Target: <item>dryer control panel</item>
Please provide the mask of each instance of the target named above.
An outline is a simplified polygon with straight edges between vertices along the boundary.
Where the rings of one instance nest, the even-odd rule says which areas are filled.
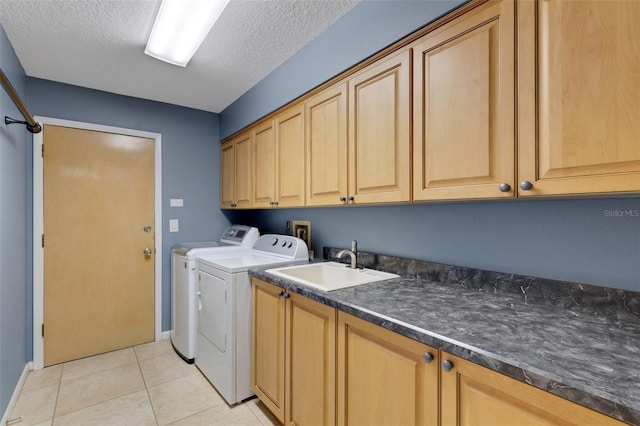
[[[253,246],[253,250],[266,253],[267,254],[281,256],[293,260],[300,260],[308,258],[308,249],[304,241],[295,237],[286,235],[270,234],[266,234],[259,237]]]

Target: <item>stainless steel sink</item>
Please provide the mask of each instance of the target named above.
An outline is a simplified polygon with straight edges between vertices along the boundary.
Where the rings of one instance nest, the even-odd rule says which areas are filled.
[[[305,265],[276,268],[266,270],[267,273],[284,278],[325,291],[330,291],[399,277],[398,275],[369,269],[354,269],[340,263],[334,262],[325,262]]]

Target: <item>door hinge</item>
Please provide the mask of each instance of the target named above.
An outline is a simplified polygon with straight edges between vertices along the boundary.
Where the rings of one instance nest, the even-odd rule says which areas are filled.
[[[45,239],[44,234],[42,234],[41,239],[41,245],[43,249],[45,246]]]
[[[44,339],[44,324],[42,324],[41,327],[41,335]]]

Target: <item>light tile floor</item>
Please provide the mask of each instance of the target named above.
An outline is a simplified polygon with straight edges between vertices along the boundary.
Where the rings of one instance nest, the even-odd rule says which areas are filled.
[[[165,425],[188,426],[207,425],[271,426],[280,424],[257,399],[230,408],[194,365],[186,364],[174,351],[168,339],[95,356],[49,367],[29,373],[9,420],[22,416],[22,420],[14,425],[60,426],[83,425],[99,426],[106,425],[122,426]]]

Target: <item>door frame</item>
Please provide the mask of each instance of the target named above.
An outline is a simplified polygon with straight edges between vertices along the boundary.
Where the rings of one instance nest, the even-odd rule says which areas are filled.
[[[41,329],[43,323],[44,295],[44,250],[41,243],[44,226],[43,159],[42,154],[43,132],[33,134],[33,370],[43,369],[44,359],[44,344]],[[36,116],[35,119],[42,125],[53,125],[72,128],[118,134],[153,139],[155,148],[154,174],[155,190],[154,199],[155,227],[156,231],[155,238],[155,268],[154,272],[155,288],[155,341],[162,339],[162,196],[161,134],[98,124],[73,121],[48,117]]]

